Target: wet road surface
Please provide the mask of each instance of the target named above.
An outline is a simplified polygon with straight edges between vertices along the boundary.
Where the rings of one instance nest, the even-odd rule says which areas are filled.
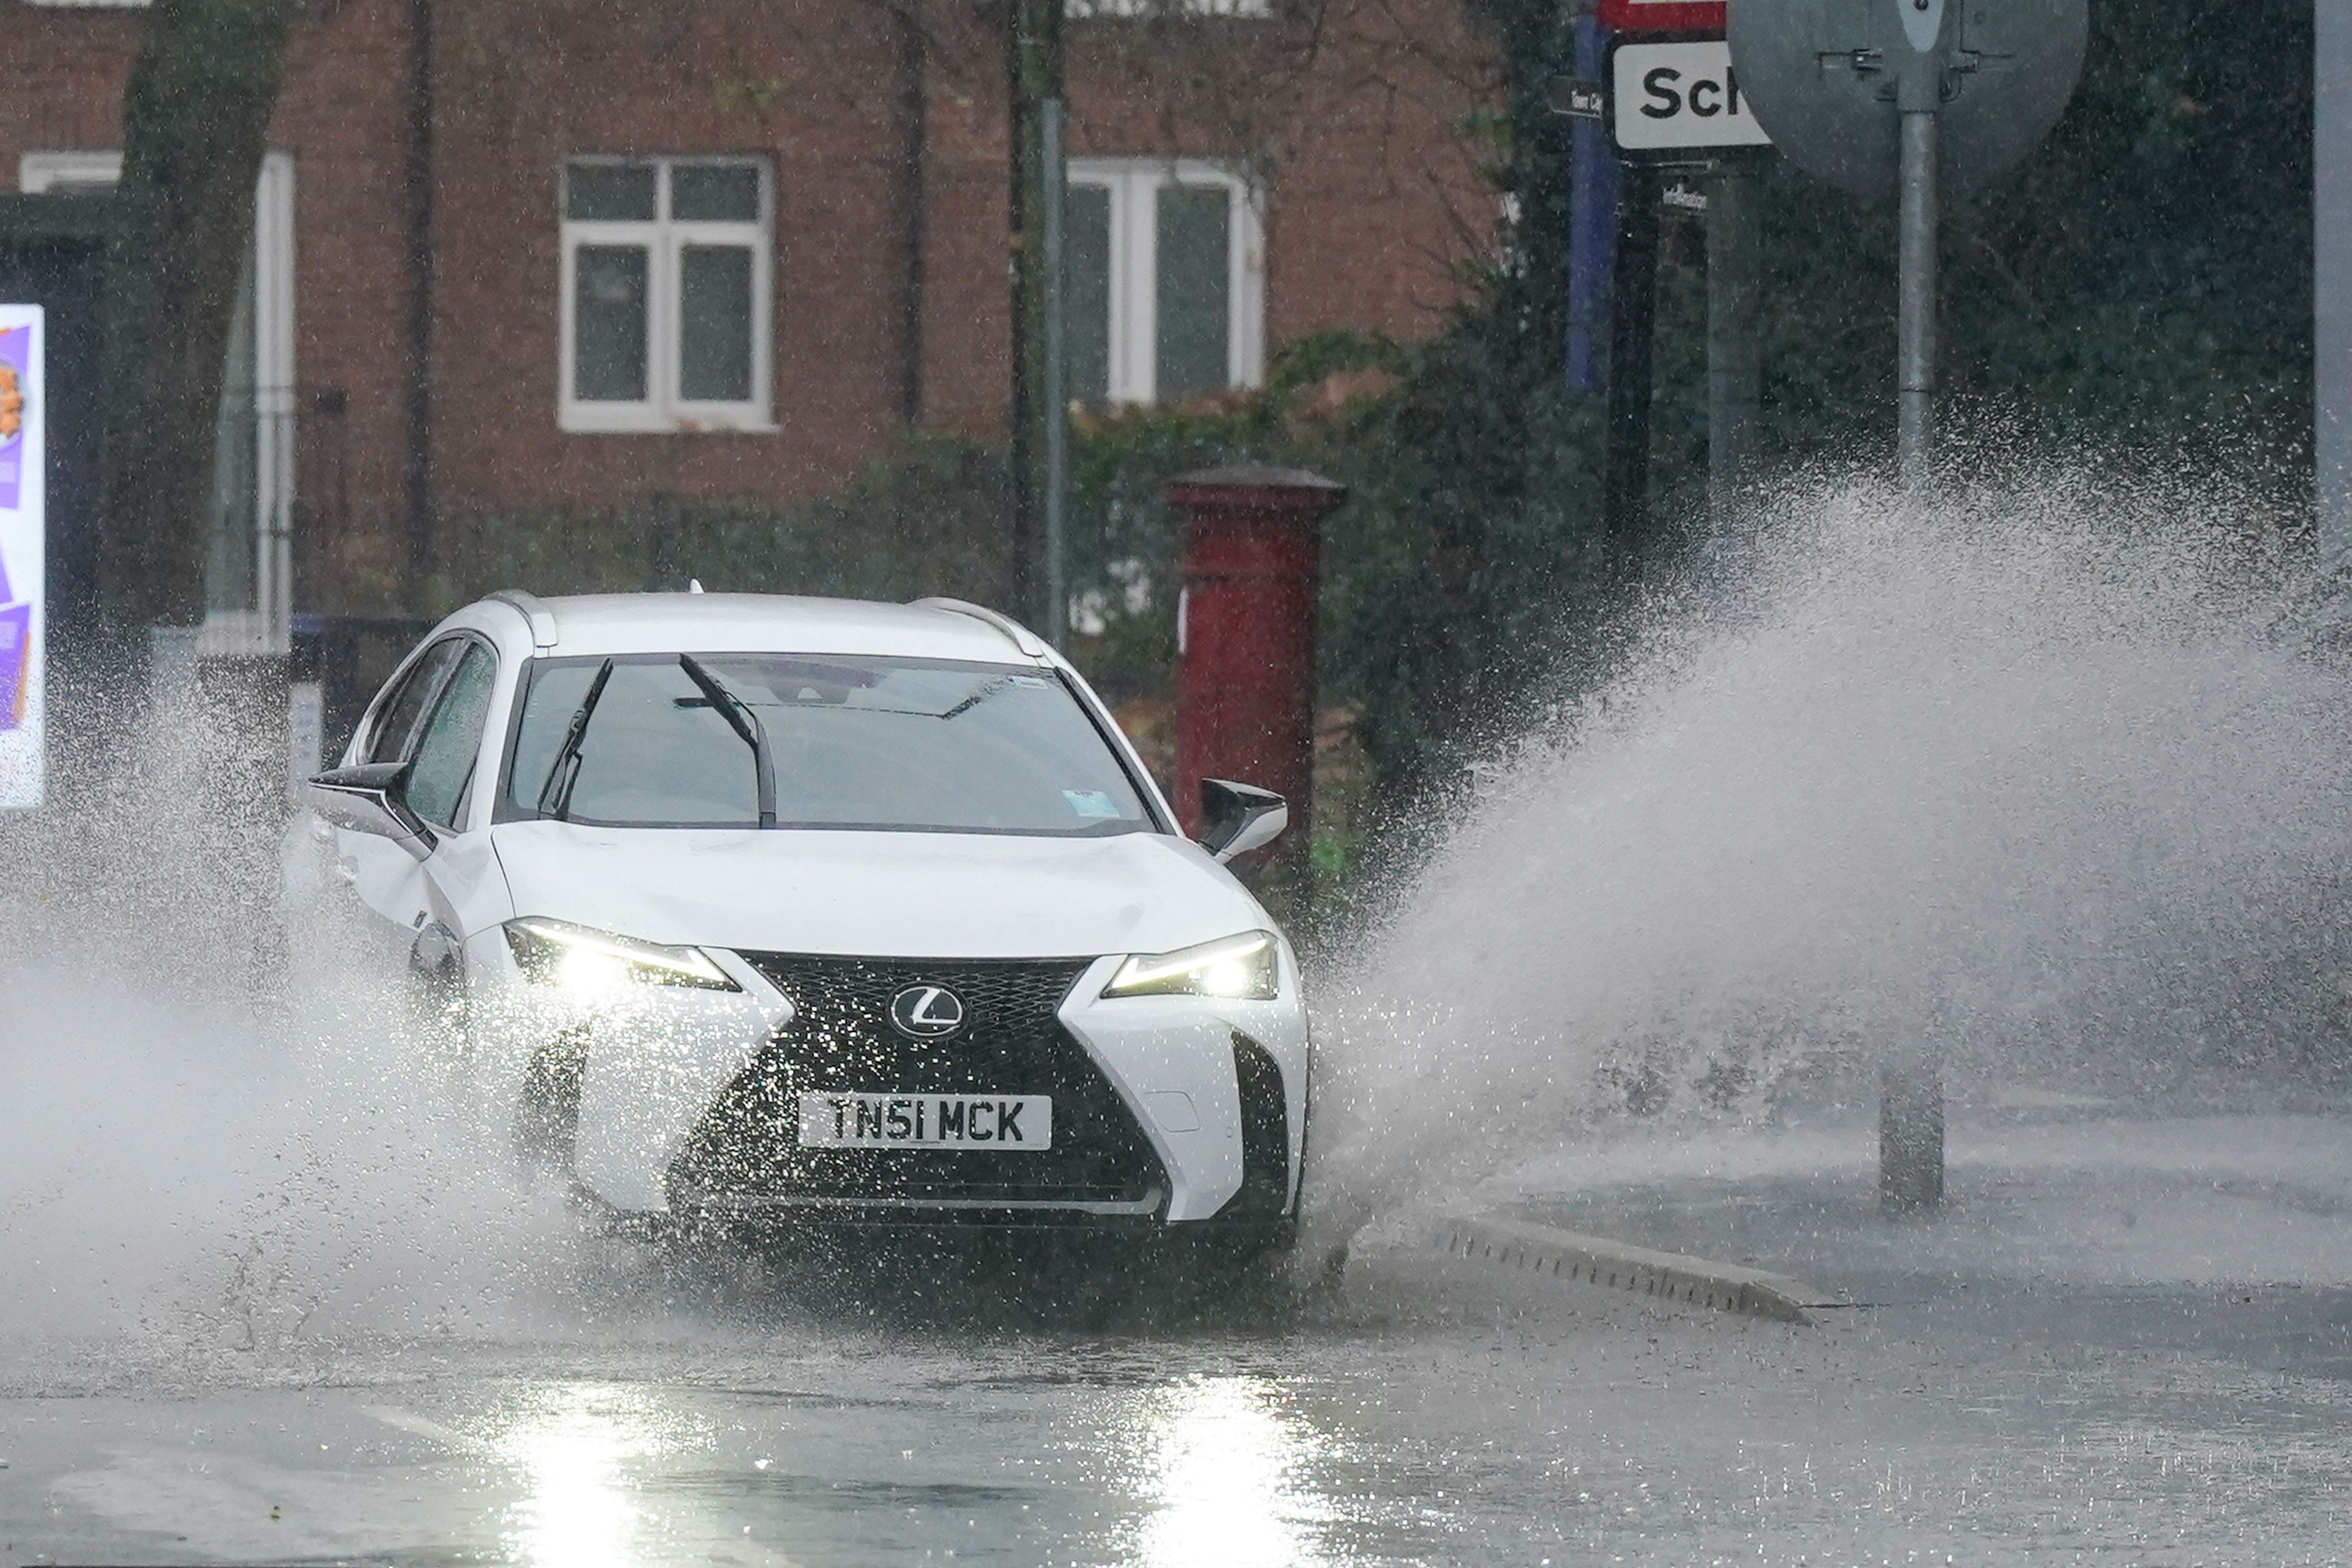
[[[2340,1283],[2055,1279],[1922,1269],[1873,1279],[1874,1304],[1828,1312],[1811,1328],[1651,1309],[1605,1291],[1553,1289],[1402,1247],[1364,1244],[1336,1293],[1084,1305],[1055,1285],[937,1277],[902,1259],[848,1291],[780,1269],[676,1273],[623,1249],[603,1259],[593,1324],[546,1335],[348,1343],[108,1375],[100,1364],[15,1371],[0,1416],[0,1560],[10,1563],[864,1563],[928,1561],[1151,1564],[1707,1563],[2278,1563],[2352,1561],[2352,1292]]]

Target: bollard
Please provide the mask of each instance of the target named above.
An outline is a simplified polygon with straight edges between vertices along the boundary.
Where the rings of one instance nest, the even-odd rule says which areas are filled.
[[[1941,1208],[1945,1190],[1945,1111],[1940,1065],[1933,1052],[1907,1043],[1885,1050],[1881,1060],[1880,1184],[1882,1209],[1890,1217],[1928,1216]]]
[[[1303,470],[1253,465],[1190,473],[1168,483],[1165,494],[1184,517],[1180,550],[1175,803],[1185,832],[1197,837],[1201,826],[1201,780],[1214,777],[1280,792],[1290,804],[1290,829],[1266,853],[1265,892],[1300,914],[1307,899],[1311,806],[1320,519],[1346,497],[1346,486]]]

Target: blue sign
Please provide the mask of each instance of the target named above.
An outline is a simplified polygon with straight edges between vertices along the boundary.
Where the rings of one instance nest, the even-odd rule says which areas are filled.
[[[42,805],[46,788],[45,695],[45,389],[43,378],[43,311],[37,306],[0,304],[0,809],[26,809]]]

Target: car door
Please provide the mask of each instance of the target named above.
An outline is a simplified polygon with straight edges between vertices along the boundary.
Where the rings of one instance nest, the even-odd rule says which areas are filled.
[[[496,653],[485,641],[468,638],[451,667],[413,746],[404,791],[409,809],[433,830],[435,843],[422,863],[421,907],[409,916],[415,930],[407,956],[412,968],[442,1000],[454,1000],[463,993],[465,936],[506,917],[505,887],[489,846],[486,811],[477,810],[477,793],[494,788],[493,768],[484,762],[485,730],[499,677]]]
[[[380,836],[345,829],[333,830],[338,878],[348,885],[366,913],[363,921],[370,947],[388,959],[404,963],[427,910],[426,882],[423,865],[408,847]],[[418,738],[449,676],[472,640],[461,634],[439,639],[411,661],[372,710],[368,723],[355,741],[349,760],[352,764],[405,762],[413,757]]]

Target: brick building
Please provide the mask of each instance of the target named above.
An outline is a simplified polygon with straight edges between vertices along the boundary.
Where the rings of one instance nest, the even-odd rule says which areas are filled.
[[[651,496],[797,500],[835,489],[908,425],[1001,433],[1008,400],[1006,78],[1001,14],[961,0],[310,0],[295,32],[259,195],[250,288],[232,343],[216,572],[237,573],[239,529],[261,539],[257,570],[281,574],[267,541],[290,529],[293,596],[301,608],[370,612],[407,600],[437,521],[511,510],[627,509]],[[1492,218],[1461,129],[1487,94],[1487,57],[1453,0],[1223,0],[1236,15],[1073,15],[1067,28],[1072,200],[1068,208],[1073,392],[1097,402],[1181,398],[1255,381],[1273,348],[1322,328],[1422,335],[1455,295],[1454,263]],[[0,97],[0,174],[30,192],[104,185],[118,171],[120,94],[141,27],[137,5],[3,0],[11,91]]]

